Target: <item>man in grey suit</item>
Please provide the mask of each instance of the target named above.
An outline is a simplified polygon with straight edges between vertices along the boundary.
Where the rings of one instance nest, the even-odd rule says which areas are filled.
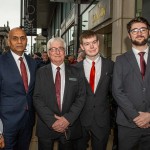
[[[72,66],[68,65],[64,63],[65,55],[66,44],[62,38],[58,37],[57,38],[53,38],[49,40],[47,44],[48,52],[50,59],[50,64],[40,68],[37,72],[35,87],[34,94],[34,105],[38,114],[37,129],[38,142],[39,150],[53,150],[54,141],[57,140],[59,143],[59,150],[78,150],[74,141],[81,136],[81,127],[79,117],[79,115],[84,105],[85,99],[85,92],[86,92],[85,88],[84,79],[82,78],[78,69]],[[59,84],[57,83],[59,79]]]
[[[86,102],[80,117],[82,126],[83,136],[78,141],[78,146],[80,150],[86,150],[87,148],[88,142],[91,137],[92,150],[106,150],[107,143],[109,135],[110,127],[110,118],[109,103],[108,96],[111,91],[111,85],[113,69],[113,63],[111,60],[104,58],[99,54],[100,50],[100,42],[98,36],[98,34],[93,31],[89,30],[87,30],[82,33],[80,37],[80,45],[82,49],[83,50],[84,50],[86,54],[86,58],[82,61],[78,63],[77,63],[76,67],[80,68],[81,72],[84,77],[86,85]]]
[[[119,150],[150,150],[150,111],[150,91],[149,93],[150,87],[150,55],[148,43],[149,32],[150,26],[147,20],[141,17],[138,17],[131,20],[127,25],[128,35],[131,41],[132,45],[132,50],[128,51],[120,56],[117,57],[114,69],[113,78],[113,95],[118,105],[117,117],[118,131],[119,146]]]

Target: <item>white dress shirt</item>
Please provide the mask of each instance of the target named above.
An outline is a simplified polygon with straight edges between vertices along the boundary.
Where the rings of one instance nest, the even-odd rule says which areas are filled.
[[[20,66],[20,62],[19,58],[22,57],[25,64],[28,78],[28,86],[30,82],[30,73],[29,68],[27,64],[27,62],[24,56],[24,54],[21,56],[20,56],[16,54],[12,51],[11,50],[12,55],[14,58],[20,73],[21,74]]]
[[[95,65],[95,78],[94,91],[95,93],[99,80],[100,80],[101,72],[101,67],[102,65],[101,58],[99,55],[96,59],[95,61],[94,59]],[[90,73],[92,65],[93,60],[90,60],[90,59],[86,57],[86,59],[84,59],[83,64],[84,68],[85,76],[88,82],[90,79]]]
[[[62,109],[63,100],[65,85],[65,67],[64,63],[59,66],[60,68],[61,82],[61,97],[60,95],[61,99],[61,107]],[[51,63],[53,75],[54,84],[55,82],[55,80],[57,69],[58,66],[57,66],[52,63]]]
[[[138,65],[141,71],[140,62],[140,55],[138,54],[140,51],[134,48],[132,48],[134,54],[136,58]],[[144,57],[145,63],[147,64],[148,55],[149,47],[148,47],[142,52],[145,52]]]

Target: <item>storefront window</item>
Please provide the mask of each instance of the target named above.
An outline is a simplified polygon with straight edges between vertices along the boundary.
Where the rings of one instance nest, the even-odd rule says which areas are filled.
[[[72,26],[69,30],[69,37],[68,50],[68,54],[73,54],[74,52],[74,36],[75,38],[74,26]]]
[[[65,41],[67,46],[66,55],[69,55],[74,54],[74,35],[75,37],[74,33],[75,35],[74,30],[74,26],[72,26],[62,37]]]

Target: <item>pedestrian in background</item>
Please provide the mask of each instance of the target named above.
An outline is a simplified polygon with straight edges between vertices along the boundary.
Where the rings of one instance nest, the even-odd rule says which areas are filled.
[[[40,63],[40,67],[44,66],[50,63],[50,62],[47,51],[43,51],[42,54],[41,59],[42,57],[41,65]]]
[[[78,54],[77,58],[77,62],[83,61],[84,60],[86,55],[84,51],[80,51]]]
[[[150,148],[150,109],[150,91],[149,93],[150,87],[150,53],[148,43],[150,25],[146,19],[141,17],[138,17],[133,19],[127,24],[128,36],[131,41],[132,45],[132,49],[121,55],[116,58],[113,76],[113,94],[116,101],[118,105],[117,119],[118,129],[118,138],[119,150],[149,150]]]

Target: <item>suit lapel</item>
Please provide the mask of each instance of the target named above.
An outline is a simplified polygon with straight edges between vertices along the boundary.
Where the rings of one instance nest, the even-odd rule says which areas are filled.
[[[140,72],[140,68],[139,67],[135,56],[132,50],[129,51],[125,54],[126,58],[131,65],[131,66],[135,72],[136,75],[138,79],[142,84],[143,82],[142,77]]]
[[[100,65],[101,69],[101,75],[96,89],[95,94],[97,90],[103,81],[105,76],[107,75],[107,69],[108,71],[107,66],[105,59],[102,57],[101,58],[101,67]]]
[[[82,60],[79,64],[79,68],[80,66],[82,76],[85,78],[85,83],[88,91],[92,93],[90,94],[94,94],[92,91],[92,90],[90,86],[89,82],[86,77],[85,74],[83,62]]]
[[[57,102],[56,94],[55,87],[55,83],[54,82],[52,68],[51,63],[45,66],[46,67],[45,70],[45,78],[46,76],[45,80],[47,81],[46,84],[48,84],[44,86],[51,90],[48,92],[52,95],[54,95],[51,97],[54,97],[50,100],[52,101],[52,105],[53,103],[56,108],[57,106],[56,110],[57,110],[59,114],[59,108]]]
[[[144,80],[148,80],[146,79],[149,78],[150,74],[150,66],[149,68],[150,64],[150,49],[148,53],[147,65],[145,66],[147,66],[146,69],[145,76]]]
[[[70,72],[69,67],[66,63],[65,65],[65,81],[64,94],[63,98],[62,111],[63,111],[64,104],[67,98],[66,99],[67,95],[67,94],[69,90],[69,78]]]
[[[11,65],[10,71],[11,69],[12,74],[14,79],[19,79],[20,80],[20,84],[21,82],[24,88],[24,86],[21,75],[18,68],[14,58],[13,57],[10,51],[7,53],[8,58],[7,56],[8,61],[7,59],[8,64],[9,68]]]
[[[30,90],[31,86],[32,85],[34,80],[33,81],[34,73],[33,66],[32,66],[30,58],[26,56],[28,55],[24,54],[26,61],[28,65],[30,76],[30,81],[28,91]]]

